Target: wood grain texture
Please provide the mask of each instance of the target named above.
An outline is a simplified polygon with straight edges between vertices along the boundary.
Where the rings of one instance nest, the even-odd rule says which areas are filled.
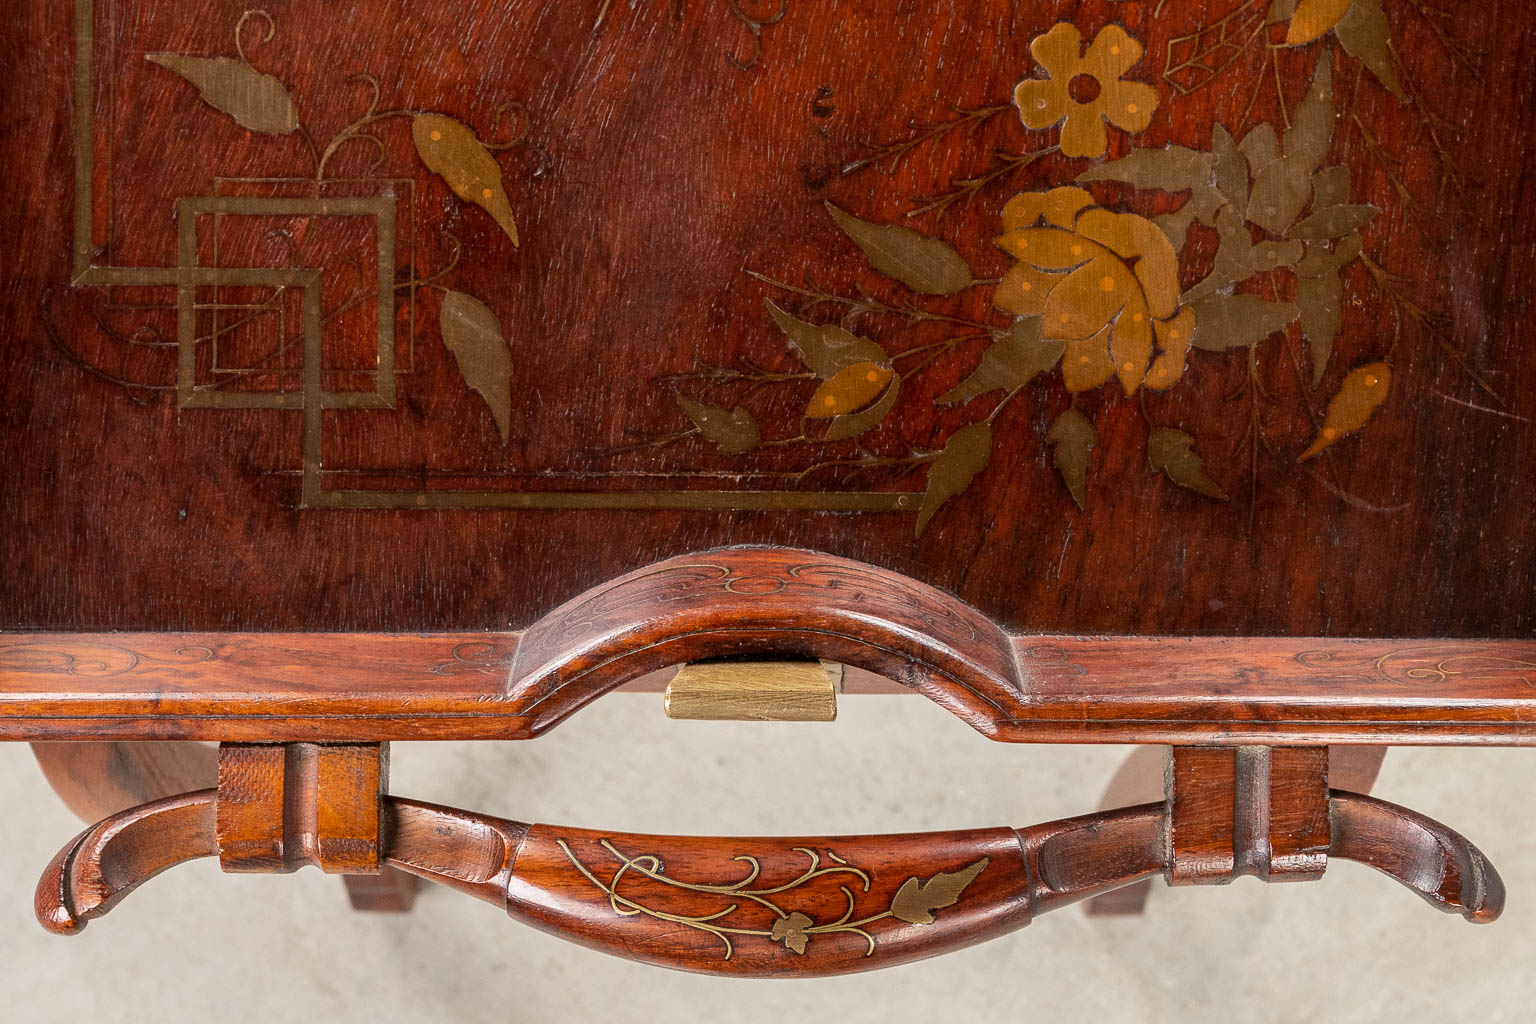
[[[141,742],[137,743],[34,742],[31,749],[49,783],[70,810],[86,822],[96,822],[116,812],[154,800],[214,786],[217,781],[217,750],[212,746],[194,743]]]
[[[387,783],[387,752],[381,745],[281,744],[223,744],[219,748],[219,796],[216,820],[220,867],[228,872],[286,873],[311,864],[328,873],[374,875],[381,870],[380,835],[380,806]]]
[[[1061,634],[1528,637],[1536,620],[1530,463],[1536,407],[1525,292],[1534,273],[1529,179],[1536,113],[1526,99],[1536,23],[1521,4],[1456,6],[1452,39],[1479,60],[1458,65],[1413,5],[1387,5],[1406,90],[1445,122],[1434,136],[1415,101],[1400,102],[1329,37],[1275,56],[1255,46],[1208,88],[1181,95],[1161,77],[1173,41],[1234,10],[1237,0],[1178,3],[960,0],[945,6],[793,0],[758,39],[720,3],[616,5],[596,32],[594,5],[536,0],[401,5],[371,0],[340,20],[322,3],[295,3],[245,27],[241,41],[254,68],[281,81],[322,144],[367,109],[368,90],[351,76],[376,75],[386,106],[438,111],[498,143],[522,130],[507,102],[524,104],[527,138],[497,158],[520,237],[420,165],[406,121],[375,125],[405,237],[385,281],[439,271],[464,252],[444,284],[489,306],[514,359],[509,442],[435,333],[441,296],[427,289],[395,310],[399,383],[392,408],[326,412],[329,486],[628,492],[679,489],[875,492],[907,499],[897,511],[847,513],[753,509],[369,510],[302,507],[299,413],[272,409],[174,408],[161,389],[175,384],[173,288],[74,287],[76,208],[95,218],[80,246],[86,264],[162,267],[173,255],[176,200],[215,194],[215,179],[314,175],[301,138],[247,131],[147,53],[234,56],[239,3],[190,8],[183,0],[97,0],[88,62],[95,76],[77,105],[71,4],[24,3],[0,26],[4,107],[26,123],[0,141],[11,194],[0,226],[18,254],[1,294],[9,331],[0,355],[0,432],[7,450],[0,501],[0,629],[335,631],[509,630],[527,626],[565,597],[659,558],[741,541],[811,547],[881,565],[958,595],[1010,630]],[[911,294],[874,273],[822,203],[953,240],[983,278],[1010,267],[991,243],[1007,196],[1069,183],[1090,164],[1050,153],[940,218],[907,218],[916,198],[988,170],[994,148],[1017,153],[1057,137],[1024,131],[1014,110],[917,150],[895,170],[840,171],[917,124],[1010,98],[1021,79],[1040,76],[1030,43],[1062,20],[1092,35],[1118,21],[1146,50],[1127,78],[1158,89],[1157,116],[1135,136],[1111,128],[1108,157],[1169,144],[1207,148],[1216,123],[1271,123],[1296,104],[1320,55],[1333,63],[1337,123],[1329,159],[1350,169],[1359,196],[1386,211],[1363,234],[1432,323],[1393,342],[1400,312],[1359,264],[1351,268],[1331,375],[1312,389],[1300,335],[1265,345],[1258,362],[1276,403],[1258,406],[1262,445],[1249,438],[1248,367],[1237,354],[1200,353],[1178,390],[1145,398],[1148,414],[1195,437],[1229,503],[1207,500],[1149,469],[1143,409],[1110,388],[1071,398],[1057,380],[1038,382],[994,421],[994,462],[913,537],[924,468],[845,484],[836,470],[780,485],[808,464],[775,451],[728,457],[699,439],[607,456],[641,439],[691,430],[667,382],[711,365],[802,372],[762,305],[771,297],[823,322],[837,318],[745,272],[903,303]],[[934,450],[980,411],[932,403],[976,368],[981,346],[971,343],[903,382],[903,403],[870,442],[883,458]],[[1366,430],[1304,465],[1295,462],[1345,373],[1391,352],[1391,397]],[[1072,404],[1093,419],[1098,439],[1083,512],[1055,476],[1046,430]],[[328,313],[347,300],[357,275],[343,264],[366,228],[318,214],[308,238]],[[286,261],[291,222],[223,214],[230,257],[269,267]],[[325,338],[342,364],[369,368],[376,323],[365,302],[337,316]],[[764,424],[794,424],[816,384],[803,380],[750,401],[727,387],[718,400],[747,403]],[[865,316],[854,325],[888,346],[937,343],[943,332]],[[337,180],[369,177],[375,146],[354,139],[330,161]],[[73,136],[80,112],[91,112],[89,194],[75,194]],[[1109,209],[1159,214],[1166,198],[1099,184]],[[1199,228],[1181,286],[1190,287],[1214,257],[1215,232]],[[979,291],[946,306],[962,318],[1007,326]],[[853,441],[827,446],[832,459],[859,458]]]
[[[774,647],[770,639],[707,631],[674,638],[668,658],[637,649],[579,687],[560,682],[578,676],[547,649],[538,657],[544,668],[530,677],[512,675],[520,634],[397,636],[329,634],[0,634],[0,738],[378,741],[393,739],[528,739],[629,679],[646,680],[656,664],[738,652],[743,638],[759,651]],[[979,678],[998,704],[976,701],[975,691],[932,674],[933,659],[910,663],[882,654],[897,680],[928,679],[920,689],[994,739],[1023,742],[1254,743],[1536,744],[1536,643],[1525,641],[1378,641],[1259,638],[1115,638],[1031,636],[1009,638],[1019,675]],[[867,650],[876,636],[855,625],[853,638],[818,643],[822,652]],[[804,610],[806,629],[825,618],[825,610],[814,600]],[[646,631],[651,613],[642,603],[626,627]],[[1028,698],[1006,696],[1027,678]]]
[[[383,852],[393,866],[501,907],[513,917],[567,939],[632,959],[691,971],[754,977],[810,977],[886,966],[973,944],[1021,927],[1039,914],[1171,871],[1183,856],[1172,820],[1178,800],[1086,815],[1023,828],[873,837],[717,838],[642,835],[522,823],[390,796],[383,802]],[[218,852],[215,791],[204,791],[154,802],[110,816],[66,846],[44,872],[36,893],[36,913],[44,926],[63,935],[77,931],[160,870]],[[1504,905],[1503,882],[1477,848],[1443,825],[1391,804],[1354,794],[1330,793],[1324,803],[1322,846],[1313,852],[1319,871],[1329,855],[1362,861],[1394,877],[1433,905],[1483,924],[1496,918]],[[1194,824],[1214,841],[1224,819],[1230,848],[1242,852],[1221,868],[1207,857],[1208,881],[1251,871],[1249,840],[1233,837],[1248,826],[1220,814]]]

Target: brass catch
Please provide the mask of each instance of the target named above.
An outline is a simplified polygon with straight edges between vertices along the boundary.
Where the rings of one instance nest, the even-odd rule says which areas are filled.
[[[836,717],[836,692],[841,688],[843,665],[821,661],[817,662],[719,662],[684,665],[664,691],[667,717],[684,720],[774,721],[834,721]]]

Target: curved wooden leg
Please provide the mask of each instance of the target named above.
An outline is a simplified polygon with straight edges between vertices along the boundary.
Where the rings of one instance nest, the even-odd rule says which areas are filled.
[[[1099,806],[1102,811],[1156,801],[1162,798],[1165,786],[1165,766],[1168,748],[1147,746],[1135,749],[1122,764],[1111,781]],[[1388,748],[1384,746],[1337,746],[1329,746],[1329,786],[1335,790],[1366,795],[1373,789]],[[1152,885],[1151,880],[1145,880],[1089,899],[1084,906],[1088,915],[1133,915],[1143,913]]]
[[[33,742],[32,751],[49,784],[73,813],[88,823],[98,822],[128,809],[186,793],[214,788],[217,784],[217,747],[194,742]],[[378,876],[343,876],[350,905],[358,911],[405,912],[411,909],[420,881],[414,876],[388,867]]]
[[[411,910],[421,882],[417,876],[391,866],[385,866],[378,875],[344,875],[343,879],[352,908],[361,912],[403,913]]]
[[[97,822],[125,809],[180,794],[217,786],[217,751],[214,746],[190,742],[32,742],[33,753],[48,782],[70,810],[87,823]]]
[[[1165,794],[1165,772],[1169,749],[1165,746],[1141,746],[1132,751],[1115,773],[1099,805],[1101,811],[1162,801]],[[1085,912],[1090,915],[1131,915],[1143,913],[1153,881],[1146,879],[1089,899],[1085,903]]]

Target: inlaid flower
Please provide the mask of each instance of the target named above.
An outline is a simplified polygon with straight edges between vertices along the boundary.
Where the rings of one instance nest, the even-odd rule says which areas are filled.
[[[803,913],[796,911],[775,921],[771,930],[771,940],[783,942],[785,946],[798,954],[804,954],[809,937],[804,929],[813,926],[813,919]]]
[[[1002,278],[993,297],[997,307],[1021,317],[1041,317],[1043,338],[1064,343],[1061,372],[1069,392],[1089,391],[1117,375],[1128,395],[1142,387],[1168,389],[1182,377],[1195,326],[1193,309],[1181,306],[1177,255],[1165,234],[1152,222],[1135,214],[1117,213],[1097,207],[1091,194],[1082,188],[1064,187],[1044,192],[1024,192],[1011,199],[1002,212],[1003,233],[996,243],[1018,261]]]
[[[1024,79],[1015,89],[1014,99],[1026,128],[1042,130],[1065,120],[1060,137],[1060,152],[1070,157],[1101,157],[1108,147],[1105,120],[1132,134],[1147,129],[1158,101],[1157,91],[1150,85],[1121,79],[1143,57],[1143,45],[1118,26],[1111,24],[1098,33],[1084,54],[1079,30],[1065,21],[1032,41],[1031,52],[1048,77]]]

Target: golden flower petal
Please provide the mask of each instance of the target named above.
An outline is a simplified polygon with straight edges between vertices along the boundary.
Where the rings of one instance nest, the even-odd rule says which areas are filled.
[[[1108,351],[1108,340],[1110,329],[1107,325],[1101,332],[1089,338],[1067,341],[1060,366],[1063,380],[1068,391],[1075,394],[1101,386],[1115,374],[1115,367]]]
[[[1088,48],[1077,73],[1091,74],[1099,79],[1101,87],[1106,87],[1126,73],[1142,58],[1144,50],[1142,44],[1119,26],[1111,24],[1100,31]]]
[[[1134,214],[1119,214],[1095,208],[1081,213],[1074,228],[1080,235],[1101,244],[1127,260],[1136,260],[1135,273],[1153,317],[1163,319],[1173,315],[1177,307],[1179,295],[1178,256],[1165,233],[1149,220]]]
[[[1098,101],[1104,117],[1117,127],[1131,134],[1142,132],[1150,125],[1153,114],[1158,104],[1158,95],[1156,89],[1144,83],[1120,80],[1105,85]]]
[[[993,302],[996,307],[1017,316],[1038,316],[1043,315],[1047,298],[1053,288],[1063,279],[1063,275],[1044,273],[1025,263],[1017,263],[1005,273],[993,295]]]
[[[1095,158],[1104,155],[1108,142],[1101,111],[1101,99],[1088,104],[1078,104],[1070,99],[1059,141],[1060,151],[1066,156],[1076,158]]]
[[[1144,386],[1157,390],[1164,390],[1171,387],[1180,380],[1184,372],[1195,329],[1195,315],[1192,307],[1185,306],[1173,318],[1154,322],[1154,329],[1160,352],[1144,378]]]
[[[1031,130],[1042,130],[1058,122],[1065,116],[1072,102],[1067,89],[1067,80],[1058,78],[1044,79],[1031,78],[1021,81],[1015,88],[1013,100],[1019,110],[1022,123]]]
[[[1073,233],[1055,228],[1022,228],[1006,232],[996,240],[996,244],[1006,252],[1018,259],[1044,271],[1061,271],[1076,268],[1105,253],[1104,248],[1096,243]]]
[[[1153,326],[1145,304],[1139,295],[1129,301],[1113,325],[1109,346],[1110,355],[1115,366],[1115,370],[1128,396],[1134,395],[1146,374],[1153,350]]]
[[[1001,214],[1002,227],[1005,231],[1036,226],[1042,218],[1049,224],[1071,230],[1079,213],[1085,208],[1093,205],[1094,199],[1087,190],[1073,186],[1063,186],[1043,192],[1038,191],[1021,193],[1013,197],[1004,207]]]
[[[1050,76],[1061,80],[1063,87],[1079,70],[1082,57],[1082,37],[1075,25],[1069,22],[1061,22],[1033,40],[1030,47],[1031,53],[1039,64],[1044,67]]]
[[[1094,335],[1105,329],[1133,298],[1139,298],[1139,286],[1123,262],[1106,251],[1099,256],[1070,273],[1053,289],[1048,297],[1044,314],[1043,333],[1047,339],[1081,339]]]

